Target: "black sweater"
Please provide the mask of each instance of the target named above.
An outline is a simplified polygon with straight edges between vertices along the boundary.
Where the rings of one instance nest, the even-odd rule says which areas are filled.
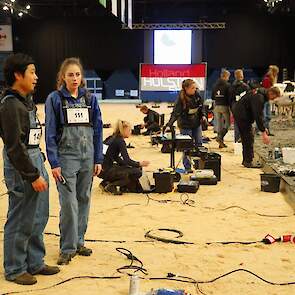
[[[156,111],[149,109],[148,112],[144,118],[144,122],[148,125],[145,127],[149,127],[151,125],[155,123],[159,124],[159,115]]]
[[[109,146],[105,155],[103,163],[103,170],[106,171],[114,166],[114,164],[118,164],[119,166],[123,166],[140,167],[140,166],[139,162],[131,160],[130,158],[127,149],[125,140],[120,136],[111,136],[104,141],[105,144]]]
[[[186,107],[184,107],[179,95],[178,97],[169,121],[167,124],[170,128],[177,119],[178,127],[181,129],[190,129],[195,128],[200,126],[202,117],[205,116],[203,108],[203,100],[201,96],[196,92],[196,94],[192,96],[189,96],[189,101]]]
[[[1,100],[8,95],[13,95],[14,97],[10,97],[0,104],[0,134],[3,140],[6,152],[10,161],[14,167],[21,175],[24,180],[28,180],[30,182],[34,182],[40,175],[39,171],[33,164],[28,153],[27,146],[30,129],[29,111],[34,110],[35,106],[31,98],[29,97],[23,97],[17,92],[10,89],[6,90]]]
[[[230,83],[222,79],[219,79],[214,86],[212,92],[212,98],[215,102],[215,105],[229,106],[230,102]]]
[[[243,92],[247,92],[250,90],[250,86],[244,82],[240,80],[235,80],[232,85],[230,89],[230,105],[231,107],[241,98],[239,97]]]
[[[250,91],[239,100],[238,102],[234,104],[233,109],[234,118],[238,121],[248,124],[252,124],[256,121],[258,129],[262,132],[266,131],[265,130],[264,122],[263,117],[263,111],[265,102],[268,100],[265,89],[261,88],[262,89],[257,89]]]

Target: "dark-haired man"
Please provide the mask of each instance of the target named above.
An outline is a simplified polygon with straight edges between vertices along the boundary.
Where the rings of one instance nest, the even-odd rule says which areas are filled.
[[[243,160],[242,165],[247,168],[258,168],[252,163],[254,156],[254,151],[253,147],[254,143],[254,137],[252,128],[252,124],[256,121],[257,126],[262,133],[262,139],[265,144],[269,144],[270,142],[268,135],[268,131],[265,127],[263,118],[263,114],[264,104],[269,101],[274,99],[280,96],[280,90],[276,87],[272,87],[266,90],[263,88],[259,89],[255,89],[242,96],[240,100],[234,104],[232,110],[237,124],[239,129],[243,147]]]
[[[4,143],[3,157],[5,182],[9,193],[9,205],[6,223],[4,229],[4,258],[5,278],[18,284],[27,285],[34,285],[37,281],[34,275],[52,275],[59,272],[59,267],[49,266],[44,263],[45,249],[43,238],[43,232],[48,220],[49,209],[48,192],[48,175],[45,169],[43,158],[39,146],[42,130],[36,114],[36,109],[31,96],[38,80],[34,63],[31,57],[20,53],[9,56],[4,63],[3,71],[7,88],[0,100],[0,134]]]

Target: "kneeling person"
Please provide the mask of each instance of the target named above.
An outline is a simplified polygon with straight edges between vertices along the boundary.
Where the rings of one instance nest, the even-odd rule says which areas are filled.
[[[133,161],[129,156],[124,138],[128,138],[131,134],[131,127],[128,122],[119,120],[112,136],[107,139],[105,143],[108,145],[108,148],[104,158],[103,165],[103,169],[99,177],[103,179],[104,186],[105,190],[113,194],[118,195],[122,194],[122,190],[126,189],[131,192],[138,192],[139,187],[139,183],[138,179],[142,176],[142,167],[145,167],[149,165],[149,161],[140,161],[142,162]]]
[[[160,124],[159,126],[160,115],[155,111],[150,109],[145,105],[144,105],[140,107],[140,111],[147,116],[144,117],[144,124],[141,125],[141,129],[146,128],[146,131],[142,134],[145,135],[150,135],[151,133],[160,131]]]

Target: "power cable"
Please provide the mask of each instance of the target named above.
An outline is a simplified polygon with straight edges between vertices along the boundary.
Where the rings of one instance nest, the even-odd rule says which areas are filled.
[[[224,211],[232,209],[239,209],[244,211],[250,213],[263,217],[280,218],[287,218],[295,216],[295,214],[285,215],[273,215],[261,213],[256,213],[258,212],[248,210],[242,207],[234,205],[235,206],[230,206],[225,208],[219,209],[211,207],[204,207],[205,209],[209,209],[217,211]]]
[[[34,289],[22,291],[16,291],[1,293],[0,295],[7,295],[14,294],[29,293],[39,291],[43,291],[59,286],[71,281],[78,279],[95,279],[104,280],[119,279],[122,277],[118,276],[88,276],[84,275],[86,276],[75,276],[62,281],[51,286],[38,289]]]

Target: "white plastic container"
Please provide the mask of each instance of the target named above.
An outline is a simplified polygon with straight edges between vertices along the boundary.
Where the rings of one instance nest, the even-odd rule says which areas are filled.
[[[284,163],[289,164],[295,164],[295,148],[288,147],[284,147],[283,149],[282,147],[283,161]]]
[[[133,274],[130,278],[129,295],[140,295],[139,292],[139,284],[140,280],[138,276],[134,275]]]
[[[240,143],[236,142],[235,144],[234,142],[234,155],[236,155],[241,156],[242,154],[242,143]]]

